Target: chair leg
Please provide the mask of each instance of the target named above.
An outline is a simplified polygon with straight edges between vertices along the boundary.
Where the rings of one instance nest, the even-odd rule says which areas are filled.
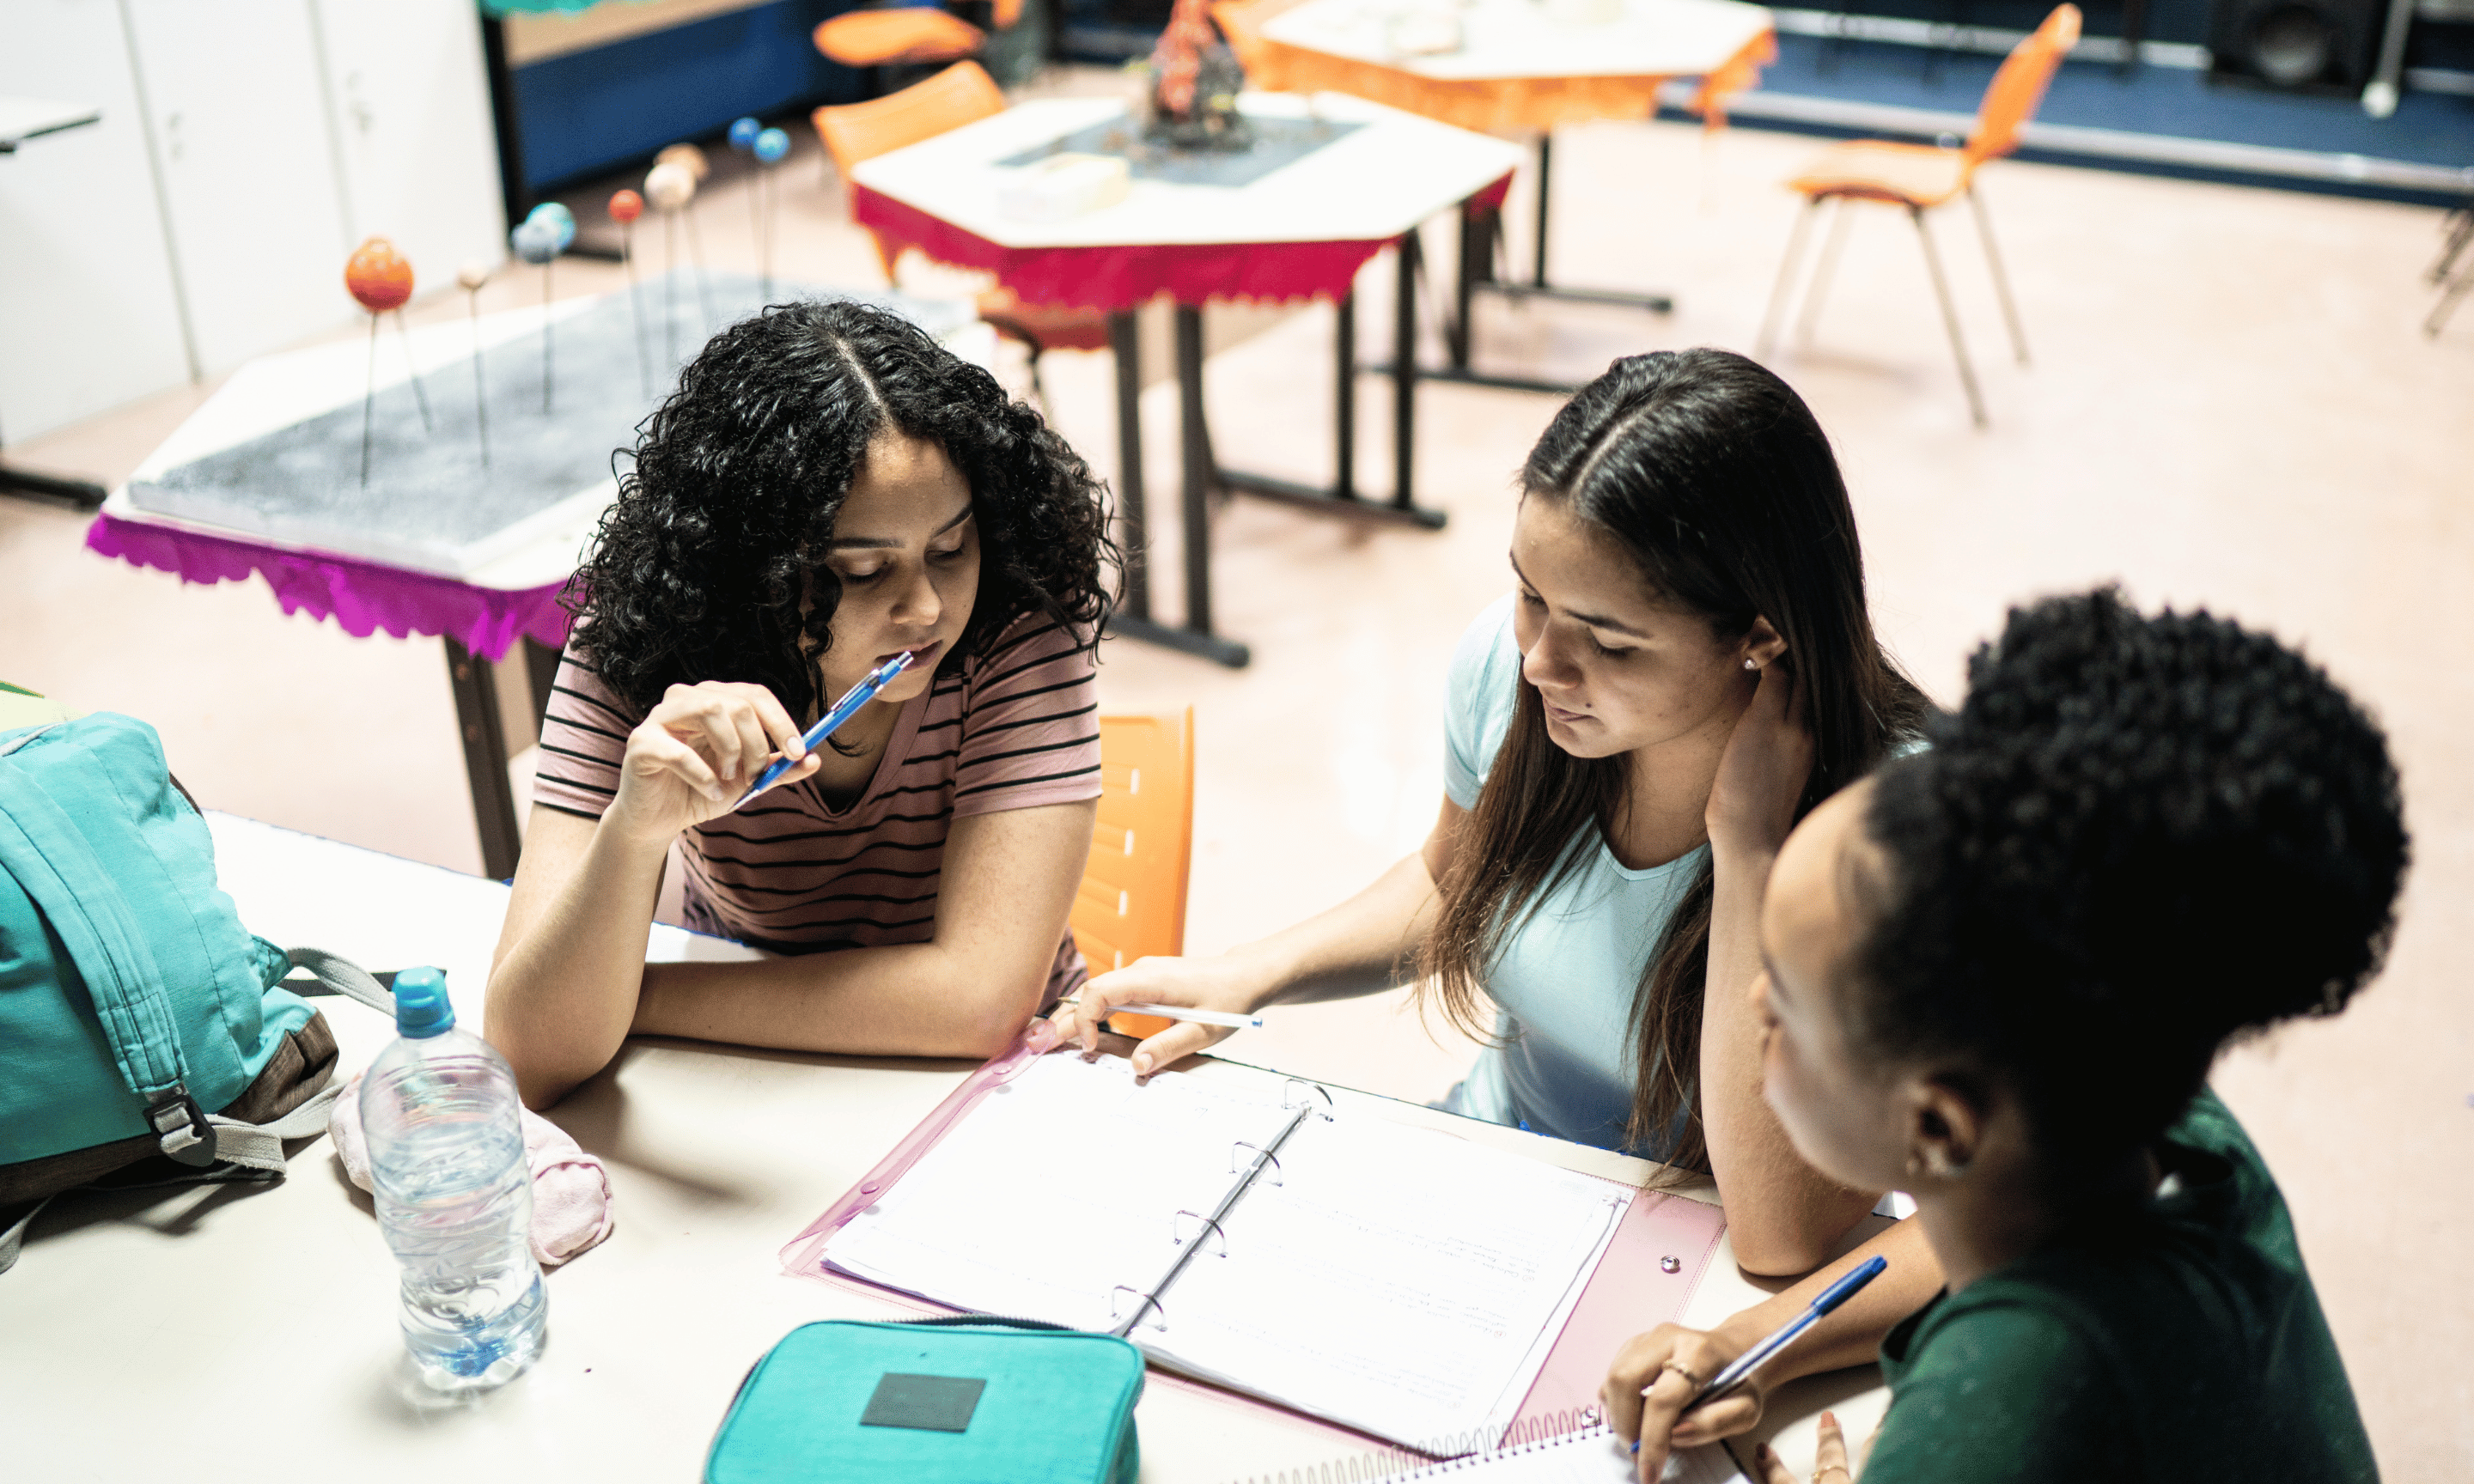
[[[1980,429],[1988,425],[1979,389],[1964,343],[1960,324],[1936,249],[1922,208],[1910,206],[1910,216],[1915,225],[1947,327],[1975,424]]]
[[[1966,193],[1972,208],[2004,316],[2018,364],[2023,367],[2029,366],[2029,356],[2025,339],[2023,323],[2017,310],[2003,263],[1998,251],[1987,210],[1971,181]]]
[[[2474,264],[2470,264],[2448,286],[2427,319],[2423,327],[2427,337],[2438,338],[2459,303],[2474,286]]]
[[[1796,333],[1799,347],[1808,347],[1814,335],[1820,311],[1830,289],[1851,223],[1852,203],[1843,197],[1834,199],[1832,218],[1812,279],[1807,288],[1803,311],[1798,322]]]
[[[1053,406],[1046,393],[1041,371],[1042,347],[1035,340],[1029,345],[1028,367],[1030,379],[1035,402],[1044,419],[1054,420]]]
[[[1801,257],[1814,211],[1820,206],[1823,197],[1807,198],[1804,211],[1797,216],[1755,347],[1755,359],[1767,361],[1775,345],[1778,320]]]

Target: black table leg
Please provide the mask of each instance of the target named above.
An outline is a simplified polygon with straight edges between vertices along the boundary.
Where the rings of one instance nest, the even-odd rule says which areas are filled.
[[[1338,307],[1335,410],[1339,468],[1333,487],[1318,488],[1220,467],[1210,461],[1207,427],[1199,440],[1207,467],[1222,489],[1323,513],[1439,529],[1446,523],[1446,513],[1414,504],[1413,451],[1415,385],[1420,374],[1416,367],[1416,284],[1422,270],[1419,235],[1413,228],[1398,243],[1395,365],[1383,369],[1395,377],[1395,486],[1392,500],[1381,504],[1359,497],[1353,477],[1355,443],[1354,366],[1355,329],[1353,295],[1345,297]],[[1397,362],[1406,354],[1410,372],[1401,377]],[[1199,311],[1196,348],[1198,388],[1200,384]],[[1201,418],[1199,390],[1194,404],[1198,426]]]
[[[1134,311],[1122,311],[1108,316],[1110,344],[1115,364],[1119,447],[1118,510],[1123,528],[1123,547],[1127,563],[1123,612],[1127,617],[1147,621],[1152,617],[1148,583],[1148,542],[1139,418],[1140,371],[1138,324]]]
[[[1205,635],[1211,632],[1207,500],[1214,480],[1203,404],[1201,307],[1180,303],[1175,307],[1175,348],[1180,406],[1181,519],[1183,527],[1186,629]]]
[[[1537,157],[1537,168],[1534,257],[1532,287],[1542,292],[1549,288],[1546,270],[1550,214],[1551,183],[1551,129],[1540,130]]]
[[[1422,271],[1421,236],[1414,227],[1400,239],[1396,267],[1394,360],[1394,431],[1395,472],[1394,509],[1413,515],[1415,407],[1415,392],[1419,373],[1417,345],[1417,282]],[[1441,525],[1441,512],[1434,523]]]
[[[1355,421],[1356,323],[1353,289],[1342,295],[1335,303],[1335,496],[1346,500],[1355,500]]]
[[[21,467],[0,465],[0,493],[13,494],[84,512],[94,512],[105,502],[107,491],[89,482],[42,474]]]
[[[1545,275],[1545,245],[1548,227],[1548,190],[1551,163],[1551,134],[1541,134],[1539,155],[1537,237],[1530,283],[1498,279],[1491,268],[1497,216],[1467,201],[1462,205],[1459,265],[1454,287],[1454,322],[1445,327],[1449,365],[1423,372],[1427,377],[1463,384],[1567,395],[1579,389],[1574,383],[1492,373],[1473,370],[1470,364],[1474,339],[1470,305],[1479,289],[1510,298],[1547,298],[1670,312],[1674,301],[1667,296],[1561,288],[1548,283]]]
[[[514,793],[507,772],[508,755],[493,667],[449,636],[445,644],[483,861],[484,875],[502,880],[514,874],[521,849]]]
[[[543,644],[527,635],[521,640],[529,686],[536,736],[548,706],[554,683],[563,656],[560,648]]]
[[[1119,418],[1120,474],[1117,492],[1127,567],[1125,599],[1107,622],[1111,634],[1193,654],[1233,668],[1245,666],[1251,657],[1246,645],[1216,637],[1209,630],[1209,535],[1205,500],[1209,468],[1207,431],[1200,420],[1200,312],[1178,307],[1178,361],[1185,416],[1182,439],[1185,467],[1184,529],[1188,588],[1187,626],[1172,627],[1152,620],[1148,584],[1149,550],[1139,419],[1140,368],[1137,324],[1133,311],[1110,314],[1111,343],[1116,361]],[[1186,376],[1187,315],[1193,315],[1194,373]],[[1204,476],[1198,485],[1198,457]]]

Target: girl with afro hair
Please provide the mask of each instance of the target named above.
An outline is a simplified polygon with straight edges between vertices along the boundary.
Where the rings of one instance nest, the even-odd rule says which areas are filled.
[[[1101,490],[1080,458],[991,377],[892,313],[848,301],[778,304],[715,337],[650,420],[568,600],[576,619],[544,727],[534,808],[491,979],[486,1025],[532,1107],[549,1104],[606,1065],[629,1034],[647,1033],[810,1051],[985,1057],[1084,978],[1065,920],[1083,866],[1101,785],[1093,646],[1107,610],[1108,542]],[[773,951],[762,962],[645,964],[643,951],[675,841],[689,925]],[[803,748],[801,731],[870,669],[907,650],[913,663],[818,749]],[[767,763],[791,760],[778,784],[738,802]]]

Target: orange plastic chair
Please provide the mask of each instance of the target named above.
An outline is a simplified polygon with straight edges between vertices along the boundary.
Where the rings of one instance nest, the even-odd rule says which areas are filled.
[[[870,70],[894,65],[934,65],[975,57],[986,43],[986,33],[959,17],[936,7],[902,5],[851,11],[821,22],[811,35],[814,45],[828,59],[853,68]],[[997,29],[1007,29],[1020,19],[1024,0],[995,0],[990,19]]]
[[[2012,50],[1987,87],[1972,135],[1957,148],[1863,139],[1834,147],[1788,185],[1806,198],[1764,319],[1755,354],[1766,360],[1775,343],[1778,320],[1802,254],[1813,214],[1827,201],[1839,204],[1799,323],[1799,338],[1808,340],[1843,241],[1848,201],[1879,202],[1904,208],[1916,227],[1976,424],[1981,428],[1987,419],[1955,309],[1924,213],[1962,195],[1970,202],[2020,366],[2029,362],[2024,333],[1982,200],[1975,188],[1975,175],[1985,162],[2016,151],[2024,126],[2036,110],[2058,64],[2079,38],[2082,15],[2074,5],[2062,4]]]
[[[1192,837],[1194,720],[1191,706],[1180,712],[1104,715],[1100,718],[1103,783],[1091,851],[1070,916],[1071,930],[1094,975],[1125,967],[1142,957],[1181,954]],[[1152,1036],[1172,1023],[1157,1017],[1120,1015],[1111,1018],[1112,1029],[1138,1037]]]
[[[847,191],[854,167],[862,161],[1003,111],[1007,107],[1002,90],[981,64],[966,60],[899,92],[861,103],[817,108],[811,119]],[[1032,386],[1044,406],[1046,399],[1040,370],[1040,356],[1051,348],[1104,349],[1110,345],[1106,315],[1092,309],[1027,303],[1008,290],[996,288],[978,296],[980,318],[1028,349]],[[886,280],[893,283],[897,251],[871,232]]]

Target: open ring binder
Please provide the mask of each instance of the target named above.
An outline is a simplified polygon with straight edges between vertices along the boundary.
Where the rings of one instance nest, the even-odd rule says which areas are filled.
[[[832,1282],[858,1282],[963,1311],[1014,1313],[1132,1340],[1163,1370],[1404,1446],[1455,1437],[1499,1443],[1518,1424],[1596,1400],[1610,1353],[1643,1327],[1677,1314],[1722,1243],[1723,1216],[1711,1206],[1557,1163],[1372,1098],[1260,1068],[1212,1062],[1138,1080],[1121,1058],[1039,1057],[1025,1044],[982,1067],[794,1239],[782,1256],[789,1271]],[[1116,1152],[1110,1162],[1055,1161],[1059,1131]]]
[[[1267,1145],[1256,1149],[1256,1158],[1204,1220],[1216,1229],[1249,1191],[1267,1167],[1277,1168],[1277,1152],[1309,1117],[1318,1114],[1329,1119],[1330,1097],[1319,1088],[1312,1089],[1322,1098],[1321,1106],[1304,1098],[1292,1105],[1284,1089],[1283,1106],[1295,1109],[1278,1134]],[[1130,1333],[1148,1308],[1158,1308],[1158,1296],[1165,1293],[1186,1270],[1201,1244],[1185,1245],[1163,1276],[1137,1305],[1132,1315],[1121,1320],[1111,1332],[1121,1338]],[[1312,1087],[1293,1079],[1289,1087]],[[1234,1147],[1255,1147],[1241,1141]]]

